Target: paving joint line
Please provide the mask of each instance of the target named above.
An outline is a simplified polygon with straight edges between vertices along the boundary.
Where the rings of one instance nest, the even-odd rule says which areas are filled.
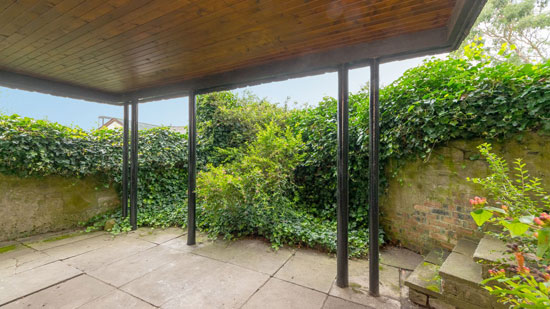
[[[4,303],[0,303],[0,307],[7,305],[29,296],[40,292],[50,288],[59,284],[61,284],[85,274],[84,272],[80,272],[80,273],[73,276],[57,282],[55,283],[42,288],[34,291],[25,295],[21,296],[9,301]]]

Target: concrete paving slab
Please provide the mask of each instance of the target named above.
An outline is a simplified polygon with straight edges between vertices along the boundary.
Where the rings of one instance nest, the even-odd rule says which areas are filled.
[[[155,307],[137,298],[130,295],[119,290],[115,290],[78,308],[81,309],[96,309],[100,308],[119,309],[125,309],[129,308],[136,309],[151,309]]]
[[[187,245],[187,236],[186,234],[163,243],[161,245],[183,252],[192,252],[204,246],[211,245],[213,242],[209,240],[205,234],[197,233],[196,238],[196,244],[191,246]]]
[[[35,268],[31,270],[20,273],[10,276],[0,278],[0,306],[6,303],[56,284],[81,274],[81,271],[78,270],[63,263],[58,261]]]
[[[362,305],[350,302],[350,301],[345,300],[331,296],[328,296],[327,300],[322,308],[325,309],[363,309],[372,308],[374,307],[369,307]]]
[[[254,239],[245,239],[237,241],[216,241],[209,245],[204,246],[194,251],[193,253],[220,260],[250,269],[272,275],[291,257],[294,251],[287,248],[282,248],[276,251],[265,241]]]
[[[20,250],[20,253],[24,252],[25,254],[16,255],[8,259],[3,259],[0,254],[0,276],[7,276],[16,274],[56,261],[56,259],[43,253],[39,251],[29,250]]]
[[[351,289],[359,294],[369,294],[369,264],[368,260],[351,260],[349,264],[349,283]],[[381,295],[398,300],[400,300],[400,272],[398,268],[385,265],[380,265],[379,272],[380,284],[379,289]]]
[[[218,274],[219,269],[221,269],[224,263],[207,258],[191,254],[186,254],[186,257],[169,263],[121,287],[121,289],[154,305],[159,306],[167,302],[185,291],[189,291],[193,285],[202,282],[207,274]],[[209,292],[218,287],[215,284],[205,290]]]
[[[334,284],[330,291],[330,295],[347,300],[352,302],[361,304],[369,307],[376,308],[384,309],[389,308],[400,308],[400,301],[395,299],[384,296],[376,297],[371,296],[368,291],[368,286],[366,290],[365,287],[355,287],[350,283],[350,288],[339,288]]]
[[[23,245],[17,244],[16,244],[14,248],[2,253],[0,253],[0,262],[17,259],[18,258],[23,256],[29,254],[36,252],[36,250],[34,250]]]
[[[294,255],[275,275],[275,277],[281,279],[307,287],[311,288],[324,293],[328,292],[336,276],[336,259],[327,254],[312,250],[305,250],[298,250]]]
[[[158,245],[142,240],[127,237],[125,238],[120,238],[114,241],[109,245],[66,259],[65,263],[86,272],[91,271],[98,268],[115,262],[119,260]]]
[[[70,243],[50,248],[43,250],[43,252],[51,256],[61,260],[65,259],[85,253],[102,247],[105,247],[113,243],[117,238],[119,239],[122,237],[115,237],[109,234],[104,234],[99,236],[85,239]]]
[[[224,264],[221,268],[197,278],[189,278],[187,283],[186,289],[168,302],[162,305],[162,308],[239,308],[270,278],[267,275],[230,264]]]
[[[13,302],[5,306],[5,308],[55,308],[64,309],[75,308],[115,290],[115,288],[89,276],[82,275],[48,288]]]
[[[181,236],[185,234],[185,231],[181,228],[174,227],[170,227],[165,229],[153,228],[139,228],[135,231],[129,232],[128,236],[151,242],[158,244],[161,244],[168,241]]]
[[[87,233],[80,230],[76,231],[66,231],[49,235],[39,235],[23,240],[22,243],[36,250],[43,250],[68,244],[99,236],[105,236],[108,234],[102,231],[92,232]]]
[[[188,256],[184,253],[167,247],[159,246],[154,247],[117,261],[88,272],[91,275],[113,285],[118,287],[144,275],[166,264],[179,259],[183,259]]]
[[[382,264],[399,268],[410,270],[414,270],[418,264],[419,264],[423,261],[423,257],[419,254],[412,251],[404,248],[392,247],[385,247],[380,253],[380,264]]]
[[[316,309],[321,308],[327,296],[326,294],[307,288],[274,278],[271,278],[259,291],[254,294],[242,308],[256,309],[262,309],[267,307],[275,309],[284,309],[288,308],[303,309]]]

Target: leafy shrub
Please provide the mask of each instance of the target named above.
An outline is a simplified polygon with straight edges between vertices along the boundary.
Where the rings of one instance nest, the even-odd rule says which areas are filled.
[[[217,166],[209,165],[206,171],[200,172],[197,179],[197,193],[200,203],[201,213],[199,217],[199,226],[214,236],[222,235],[228,238],[250,235],[260,235],[270,240],[275,248],[284,244],[299,245],[322,248],[331,251],[335,251],[336,237],[336,225],[334,221],[321,220],[299,210],[295,206],[293,172],[304,156],[302,139],[300,134],[294,136],[290,128],[282,129],[272,122],[258,132],[255,141],[248,145],[246,152],[230,162]],[[362,255],[367,252],[368,234],[363,232],[351,231],[351,255]]]
[[[547,213],[550,209],[550,195],[542,188],[540,179],[530,177],[521,159],[517,159],[514,163],[515,174],[511,176],[509,168],[505,160],[492,153],[490,144],[482,144],[478,148],[489,164],[491,172],[489,176],[481,178],[468,179],[480,186],[488,195],[489,199],[476,197],[470,201],[474,209],[471,214],[477,224],[481,226],[488,223],[501,227],[497,232],[491,231],[485,232],[496,236],[507,243],[507,253],[500,262],[493,264],[494,268],[489,271],[491,277],[483,282],[485,288],[495,295],[499,297],[500,301],[524,308],[547,308],[550,304],[550,217]]]
[[[250,94],[241,97],[231,92],[218,92],[199,96],[197,98],[198,159],[201,167],[207,164],[218,165],[231,158],[231,150],[238,149],[254,140],[259,129],[272,121],[283,127],[288,113],[284,109]]]

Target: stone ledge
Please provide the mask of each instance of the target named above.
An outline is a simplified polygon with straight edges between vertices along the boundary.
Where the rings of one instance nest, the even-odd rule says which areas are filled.
[[[498,239],[489,235],[485,235],[480,241],[473,255],[474,261],[478,262],[499,263],[503,263],[503,258],[507,249],[505,243]]]
[[[405,282],[406,287],[407,286],[412,290],[431,296],[435,297],[440,298],[442,297],[441,288],[441,279],[439,275],[439,266],[428,262],[424,262],[419,264],[413,272],[409,276]]]
[[[474,287],[479,288],[479,285],[483,279],[481,275],[482,269],[481,265],[473,261],[472,256],[467,256],[456,252],[452,252],[445,261],[442,265],[439,272],[444,281],[445,280],[457,281],[461,283],[467,284]]]
[[[441,266],[446,259],[449,255],[450,253],[447,249],[438,248],[429,252],[429,253],[425,258],[425,262]]]

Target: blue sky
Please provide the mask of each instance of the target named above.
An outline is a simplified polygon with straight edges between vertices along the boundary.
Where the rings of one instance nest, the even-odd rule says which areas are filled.
[[[84,129],[92,129],[98,127],[98,116],[123,117],[123,107],[51,96],[43,94],[0,87],[0,113],[7,114],[12,114],[58,122],[64,125],[78,126]],[[295,101],[298,106],[308,103],[312,105],[318,102],[325,96],[336,96],[337,88],[337,73],[328,73],[326,74],[271,83],[256,86],[237,89],[236,92],[249,91],[272,102],[283,103],[288,100],[289,106],[293,106]],[[187,125],[188,121],[187,97],[182,98],[139,104],[139,121],[159,125]],[[419,65],[425,57],[382,64],[380,68],[381,86],[389,84],[400,76],[408,69]],[[369,67],[351,70],[349,74],[349,87],[351,92],[357,92],[369,79]]]

